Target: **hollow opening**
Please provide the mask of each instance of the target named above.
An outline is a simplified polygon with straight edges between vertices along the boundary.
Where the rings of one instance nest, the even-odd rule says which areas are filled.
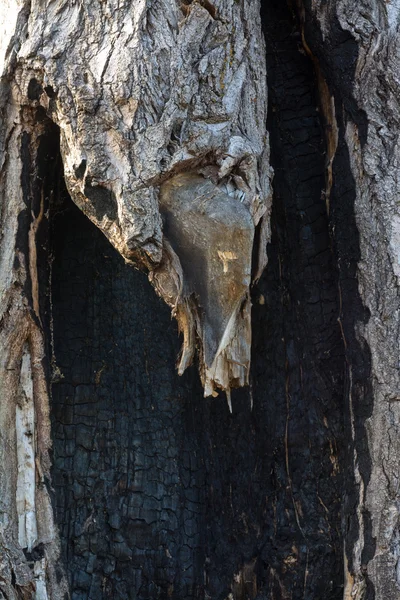
[[[51,231],[53,261],[51,281],[54,379],[52,386],[52,405],[54,452],[53,483],[65,565],[69,576],[72,598],[142,598],[195,597],[195,589],[200,585],[198,565],[202,562],[200,536],[204,511],[199,497],[203,487],[202,473],[196,461],[197,444],[196,413],[201,409],[202,393],[195,371],[179,379],[174,368],[179,348],[177,329],[167,306],[157,297],[144,274],[127,266],[103,235],[65,195],[53,212]]]

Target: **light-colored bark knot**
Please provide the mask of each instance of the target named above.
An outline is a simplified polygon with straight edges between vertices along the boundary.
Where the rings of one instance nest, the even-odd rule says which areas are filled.
[[[249,211],[239,200],[227,194],[209,180],[195,173],[178,174],[161,186],[160,199],[160,208],[164,223],[164,255],[162,263],[151,275],[151,279],[158,293],[172,306],[184,338],[179,368],[181,374],[192,361],[197,340],[199,342],[201,363],[200,370],[206,396],[217,395],[216,389],[220,388],[229,394],[230,388],[247,385],[250,364],[251,326],[249,290],[251,279],[251,267],[254,232],[254,223]]]

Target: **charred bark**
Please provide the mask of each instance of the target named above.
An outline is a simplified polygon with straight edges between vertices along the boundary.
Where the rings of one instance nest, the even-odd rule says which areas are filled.
[[[122,598],[197,600],[395,599],[399,597],[398,422],[398,329],[399,223],[397,193],[399,111],[397,78],[398,6],[370,1],[361,4],[263,1],[261,8],[265,53],[257,4],[246,0],[138,3],[13,2],[0,8],[7,33],[1,41],[1,242],[0,268],[1,436],[0,596],[7,598],[72,599]],[[202,395],[226,390],[229,404]],[[269,179],[274,169],[272,214]]]

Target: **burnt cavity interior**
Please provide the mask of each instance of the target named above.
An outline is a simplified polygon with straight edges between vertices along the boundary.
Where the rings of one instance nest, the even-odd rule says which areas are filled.
[[[337,241],[330,236],[324,196],[325,176],[325,146],[312,61],[302,52],[297,21],[284,2],[264,2],[263,19],[267,48],[271,158],[275,172],[272,229],[268,268],[253,293],[253,347],[251,388],[233,393],[233,415],[229,413],[225,399],[204,399],[195,366],[180,378],[174,370],[179,348],[178,331],[167,306],[156,296],[145,275],[126,265],[99,230],[74,206],[64,186],[56,128],[52,128],[41,150],[52,187],[49,230],[51,266],[41,277],[50,281],[45,300],[49,332],[49,361],[52,371],[53,497],[61,538],[63,564],[68,576],[72,600],[128,599],[225,600],[231,592],[233,599],[339,600],[343,594],[342,490],[346,481],[346,501],[351,504],[354,492],[342,452],[347,436],[345,397],[345,353],[338,323],[340,278],[349,280],[356,277],[337,268],[337,254],[349,252],[356,261],[358,248],[350,249],[348,240],[354,240],[351,200],[334,187],[331,200],[334,218],[343,219]],[[345,150],[339,151],[341,182],[349,171]],[[351,516],[345,526],[356,535],[356,524]],[[350,313],[345,328],[352,329],[357,316]],[[348,290],[347,301],[352,307],[356,286]],[[350,191],[350,178],[342,184]]]

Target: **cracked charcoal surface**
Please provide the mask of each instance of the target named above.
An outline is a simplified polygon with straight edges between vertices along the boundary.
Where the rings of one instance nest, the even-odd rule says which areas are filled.
[[[53,384],[54,484],[57,516],[60,525],[64,560],[70,580],[73,600],[112,598],[224,600],[242,567],[255,559],[256,591],[251,585],[235,586],[235,598],[329,600],[342,598],[342,541],[340,531],[341,467],[343,372],[344,353],[338,325],[337,277],[330,248],[326,211],[321,192],[324,186],[323,137],[316,106],[314,74],[309,60],[298,51],[299,37],[289,11],[273,1],[264,7],[269,70],[271,147],[275,171],[273,238],[269,250],[269,266],[254,294],[252,387],[254,407],[251,412],[249,389],[233,395],[233,416],[222,399],[204,399],[195,369],[179,379],[174,367],[180,341],[168,308],[157,298],[143,274],[125,265],[98,230],[67,200],[61,213],[53,217],[54,255],[52,286],[55,356],[63,378]],[[262,293],[266,304],[258,303]]]
[[[202,392],[198,383],[191,385],[190,376],[179,381],[174,369],[179,343],[176,327],[171,323],[169,310],[151,289],[145,275],[125,265],[100,232],[75,207],[71,206],[54,221],[54,232],[56,259],[53,267],[53,307],[56,360],[64,378],[53,385],[54,435],[54,481],[64,554],[71,580],[72,598],[134,598],[193,597],[200,582],[196,578],[202,558],[199,535],[204,521],[204,504],[201,499],[205,476],[199,467],[198,441],[191,429],[196,427],[196,411],[201,409]]]
[[[324,151],[323,134],[317,110],[316,83],[310,61],[301,51],[300,38],[296,23],[284,3],[264,2],[263,17],[267,46],[267,65],[270,100],[268,125],[271,137],[272,161],[275,172],[273,210],[273,237],[269,252],[269,265],[259,287],[266,300],[265,306],[256,305],[252,315],[256,337],[253,347],[254,364],[253,375],[256,412],[262,397],[267,414],[258,418],[259,423],[266,421],[267,454],[269,458],[269,490],[265,520],[275,524],[262,553],[268,576],[269,598],[280,599],[286,597],[295,599],[342,598],[342,548],[340,512],[342,478],[340,449],[343,438],[343,346],[337,321],[338,314],[337,277],[330,243],[326,209],[322,191],[324,187]]]

